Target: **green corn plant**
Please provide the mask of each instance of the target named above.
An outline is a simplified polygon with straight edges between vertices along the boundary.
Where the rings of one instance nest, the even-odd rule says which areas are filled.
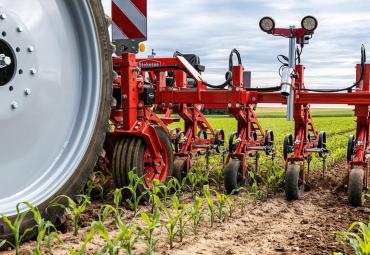
[[[231,218],[235,210],[234,201],[230,196],[226,196],[226,202],[229,214],[230,219]]]
[[[183,190],[188,186],[187,184],[188,178],[186,177],[183,178],[180,183],[180,181],[177,178],[171,177],[167,183],[167,193],[172,192],[177,195],[180,200],[180,195],[184,194],[183,193]],[[166,197],[166,194],[165,195]],[[168,197],[168,194],[167,195]]]
[[[366,224],[362,222],[353,222],[346,232],[337,232],[337,235],[341,238],[339,238],[338,242],[342,243],[345,252],[347,255],[348,250],[348,246],[350,246],[353,252],[357,255],[369,255],[370,253],[370,222]]]
[[[80,202],[76,202],[71,198],[65,195],[59,195],[56,200],[65,200],[66,204],[59,202],[55,201],[50,204],[50,206],[63,208],[67,214],[71,217],[73,224],[73,235],[76,236],[78,235],[78,231],[80,226],[80,219],[81,215],[85,212],[87,207],[90,203],[90,197],[89,197],[85,195],[79,195],[76,197],[82,200]]]
[[[122,237],[122,243],[121,245],[125,250],[128,255],[132,255],[134,246],[137,242],[139,237],[135,236],[137,228],[137,226],[135,225],[127,225],[120,223],[122,224],[117,224],[117,228],[119,229],[121,237]]]
[[[202,209],[203,200],[202,197],[196,197],[193,203],[193,205],[191,209],[191,214],[192,224],[193,222],[192,228],[194,235],[197,235],[198,233],[198,229],[200,224],[203,219],[204,213]]]
[[[102,172],[98,171],[97,172],[93,172],[91,176],[87,182],[85,186],[84,193],[86,196],[91,197],[102,199],[104,199],[104,188],[103,186],[106,181],[106,177],[105,176]]]
[[[210,215],[210,219],[211,227],[213,227],[215,217],[216,209],[212,198],[210,192],[209,185],[204,185],[203,188],[203,193],[205,197],[208,207]]]
[[[91,227],[82,244],[82,245],[77,248],[75,248],[71,246],[67,246],[66,248],[68,251],[70,255],[84,255],[86,254],[86,250],[87,246],[91,241],[93,238],[95,234],[95,228]]]
[[[57,232],[52,232],[45,236],[44,241],[46,247],[49,254],[54,255],[54,249],[53,245],[55,242],[59,244],[61,244],[63,243],[59,236],[59,233]]]
[[[103,218],[102,221],[104,222],[108,215],[112,212],[114,213],[114,217],[116,222],[120,220],[121,219],[121,215],[122,207],[121,209],[122,197],[122,189],[120,189],[116,188],[113,194],[113,197],[114,207],[110,206],[112,205],[104,205],[103,215],[102,213]]]
[[[253,183],[251,189],[250,195],[256,200],[254,201],[263,199],[265,197],[263,191],[262,191],[259,189],[255,174],[251,171],[248,172],[250,179],[251,179]]]
[[[172,205],[178,219],[178,230],[180,241],[181,243],[183,240],[185,229],[185,227],[188,221],[188,220],[185,219],[185,216],[188,210],[188,206],[185,204],[180,204],[180,202],[176,194],[175,193],[172,197]]]
[[[126,198],[126,202],[129,206],[134,212],[134,217],[136,217],[139,211],[139,205],[140,203],[144,198],[147,194],[148,191],[141,191],[141,188],[145,187],[144,182],[144,176],[139,177],[132,171],[131,170],[128,174],[129,184],[122,189],[127,190],[128,190],[130,194],[130,198]]]
[[[214,173],[214,177],[215,175],[214,179],[216,184],[217,184],[217,188],[218,190],[222,190],[224,176],[224,172],[222,168],[220,167],[216,167]]]
[[[99,220],[93,222],[92,226],[98,233],[106,242],[106,244],[101,251],[101,254],[118,254],[120,249],[124,248],[129,255],[132,254],[133,246],[137,242],[138,238],[133,236],[137,228],[133,225],[125,225],[122,220],[119,212],[121,208],[120,208],[115,205],[119,205],[120,197],[119,193],[117,188],[115,193],[116,195],[114,199],[115,206],[109,205],[104,205],[104,206],[101,212],[98,216]],[[112,214],[113,214],[115,218],[115,222],[116,226],[119,231],[118,235],[113,239],[109,239],[109,235],[104,223],[107,217]]]
[[[224,210],[227,197],[225,194],[215,191],[215,192],[217,199],[217,208],[218,210],[217,217],[220,223],[222,223],[224,220]]]
[[[202,187],[207,184],[209,183],[209,173],[211,172],[207,171],[203,171],[199,170],[197,171],[198,173],[198,184],[201,188]]]
[[[248,202],[247,198],[242,196],[243,197],[238,197],[236,201],[237,204],[241,209],[242,214],[244,214],[247,206],[247,200]]]
[[[35,248],[33,252],[33,255],[42,255],[42,246],[45,242],[45,240],[52,230],[54,233],[56,230],[55,226],[49,221],[43,218],[41,213],[38,208],[34,206],[27,202],[22,203],[25,204],[33,215],[34,220],[36,224],[37,232],[36,243]]]
[[[194,197],[196,192],[196,190],[199,180],[198,175],[194,172],[190,172],[187,177],[188,180],[190,184],[190,186],[192,197]]]
[[[99,235],[105,242],[105,244],[101,250],[101,254],[118,255],[122,247],[121,239],[123,239],[123,235],[124,234],[120,233],[114,238],[110,238],[109,233],[109,232],[102,221],[93,221],[92,226]]]
[[[145,226],[144,227],[138,226],[138,228],[140,235],[144,237],[144,240],[147,247],[147,254],[150,255],[154,254],[155,247],[157,243],[158,239],[154,237],[154,232],[156,229],[161,227],[160,218],[160,213],[158,209],[156,209],[153,214],[149,215],[144,212],[141,213],[141,217],[145,224]]]
[[[150,202],[152,206],[151,208],[151,212],[153,213],[157,205],[158,198],[162,195],[164,188],[165,190],[166,185],[164,185],[161,181],[157,179],[153,179],[151,183],[152,187],[152,188],[148,190],[148,192],[150,195]]]
[[[177,179],[173,177],[169,177],[168,180],[164,186],[163,184],[163,193],[162,191],[163,197],[163,199],[166,203],[168,200],[169,196],[171,193],[172,192],[176,193],[177,190],[176,189],[178,185],[178,181]]]
[[[176,232],[177,223],[179,219],[180,215],[179,215],[178,211],[174,210],[174,212],[171,212],[166,206],[161,203],[160,204],[160,205],[162,209],[165,213],[167,218],[168,223],[164,224],[163,225],[167,231],[168,235],[169,242],[171,250],[173,247],[173,243],[177,230]],[[177,206],[178,204],[178,199],[176,195],[174,193],[173,198],[173,207]]]
[[[20,205],[23,203],[18,203],[16,206],[17,215],[13,222],[6,216],[2,214],[1,216],[4,223],[7,224],[11,231],[13,235],[14,239],[14,243],[13,243],[6,241],[9,245],[15,249],[15,254],[18,255],[20,254],[20,247],[22,242],[26,236],[28,234],[34,230],[34,228],[27,228],[22,234],[21,230],[21,226],[25,218],[29,212],[30,211],[20,212]],[[5,243],[1,244],[4,245]]]

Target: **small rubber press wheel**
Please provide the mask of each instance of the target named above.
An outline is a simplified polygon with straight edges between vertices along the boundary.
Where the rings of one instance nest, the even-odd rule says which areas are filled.
[[[242,174],[242,165],[241,161],[237,160],[232,160],[225,166],[224,171],[224,185],[227,193],[230,194],[234,192],[240,188],[245,186],[246,183],[245,178]]]
[[[361,168],[355,168],[350,171],[348,187],[348,195],[349,203],[354,206],[362,206],[364,202],[363,196],[364,180],[364,170]]]
[[[176,158],[173,165],[173,177],[174,177],[179,181],[181,182],[187,175],[188,170],[187,169],[187,162],[186,158]]]
[[[290,164],[287,171],[286,170],[285,183],[285,187],[286,197],[288,201],[300,199],[303,195],[304,190],[303,169],[304,168],[300,165]]]

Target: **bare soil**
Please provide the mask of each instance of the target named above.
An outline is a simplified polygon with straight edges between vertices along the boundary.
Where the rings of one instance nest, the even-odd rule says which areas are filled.
[[[345,170],[345,164],[341,163],[331,168],[324,178],[319,174],[313,176],[310,186],[310,191],[306,191],[302,200],[291,202],[286,201],[284,193],[279,193],[268,198],[263,201],[250,201],[244,211],[238,205],[233,216],[223,223],[217,223],[211,228],[208,218],[203,222],[198,235],[194,237],[188,225],[185,238],[181,244],[176,240],[174,249],[170,250],[166,237],[165,229],[155,232],[159,240],[156,250],[156,254],[186,255],[191,254],[223,254],[228,255],[241,254],[331,254],[336,251],[340,251],[341,247],[337,243],[337,237],[334,231],[345,230],[354,221],[368,221],[370,210],[368,206],[357,208],[348,205],[346,192],[335,189],[341,181]],[[66,229],[67,233],[60,235],[65,242],[78,248],[89,229],[88,227],[82,228],[79,233],[78,237],[73,237],[69,226],[67,224]],[[84,217],[84,221],[90,222],[96,218],[96,214],[101,206],[102,202],[95,202]],[[105,242],[96,235],[88,248],[88,255],[100,249]],[[133,219],[131,210],[124,213],[124,221],[142,224],[139,216]],[[135,248],[135,254],[145,254],[145,247],[140,241]],[[66,250],[58,246],[54,249],[56,254],[69,254]],[[112,236],[116,233],[112,220],[109,226]],[[35,243],[29,242],[23,246],[24,250],[32,247]],[[11,250],[2,254],[14,254]],[[150,210],[144,206],[143,210]]]

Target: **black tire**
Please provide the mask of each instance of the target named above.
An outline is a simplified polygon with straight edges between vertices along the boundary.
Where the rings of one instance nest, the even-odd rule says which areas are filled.
[[[215,135],[213,139],[213,145],[217,146],[215,148],[215,149],[217,153],[221,153],[223,150],[224,149],[219,149],[224,146],[225,142],[225,135],[223,130],[222,129],[218,129],[215,133]]]
[[[236,132],[234,132],[230,135],[229,140],[228,147],[229,153],[234,153],[236,149],[237,145],[236,141],[238,137],[238,133]]]
[[[358,206],[363,206],[364,200],[363,196],[364,186],[364,170],[361,168],[355,168],[350,171],[349,177],[348,190],[348,199],[350,204],[357,207]]]
[[[287,200],[291,201],[292,200],[296,200],[300,199],[303,195],[304,191],[304,182],[302,178],[303,174],[303,169],[302,165],[290,164],[287,171],[286,170],[285,183],[285,188],[286,196]]]
[[[101,69],[103,76],[101,83],[100,104],[96,121],[96,125],[89,145],[79,164],[73,174],[65,184],[42,204],[37,206],[45,218],[57,224],[63,223],[63,217],[64,211],[59,208],[53,207],[48,207],[50,202],[62,194],[73,197],[80,193],[90,176],[100,154],[102,152],[105,135],[109,128],[108,123],[111,109],[112,91],[112,61],[111,57],[112,53],[108,30],[108,24],[104,14],[104,10],[100,0],[90,0],[90,8],[95,20],[96,28],[99,36],[101,61]],[[8,226],[0,219],[0,240],[8,240],[12,242],[14,238],[12,233]],[[34,221],[30,212],[25,218],[21,226],[21,232],[34,225]],[[33,234],[29,234],[26,239],[32,238]],[[9,217],[11,221],[15,217]]]
[[[173,177],[175,177],[180,183],[187,175],[187,171],[188,173],[187,166],[187,162],[186,158],[178,158],[174,160],[173,169]]]
[[[293,138],[291,134],[287,134],[285,138],[283,144],[283,154],[284,160],[287,160],[288,156],[291,151],[290,149],[293,144]]]
[[[326,143],[326,133],[323,131],[322,131],[319,133],[318,148],[323,149],[325,150],[324,152],[319,152],[319,156],[321,157],[325,157],[326,156],[326,148],[327,148]]]
[[[347,149],[347,162],[350,162],[352,160],[354,152],[355,144],[355,137],[352,135],[350,135],[348,140]]]
[[[138,177],[143,176],[143,166],[144,158],[146,147],[145,141],[140,137],[121,137],[118,141],[116,145],[113,160],[112,174],[114,182],[117,188],[123,188],[129,184],[128,173],[133,170]],[[173,150],[171,144],[170,138],[166,132],[160,127],[155,127],[158,136],[163,145],[166,149],[168,161],[168,170],[167,179],[169,176],[173,176]],[[146,187],[140,187],[140,191],[144,191]]]
[[[237,160],[232,160],[225,166],[224,171],[224,184],[227,194],[230,194],[234,192],[238,189],[245,186],[246,182],[244,177],[242,175],[242,165],[241,161]]]

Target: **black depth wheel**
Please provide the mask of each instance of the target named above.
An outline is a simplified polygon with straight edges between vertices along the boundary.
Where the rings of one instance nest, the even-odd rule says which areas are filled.
[[[286,135],[286,136],[284,140],[283,147],[283,152],[284,160],[287,160],[289,154],[292,150],[293,142],[293,138],[291,134],[290,134]]]
[[[286,196],[289,201],[294,200],[300,199],[302,197],[304,190],[303,169],[303,165],[289,164],[288,169],[286,172],[285,181],[285,188]]]
[[[347,149],[347,162],[353,161],[352,160],[355,150],[355,137],[352,135],[350,135],[348,140]]]
[[[323,152],[319,152],[319,156],[323,158],[324,157],[326,157],[326,133],[323,131],[322,131],[319,133],[318,148],[323,149]]]
[[[349,203],[354,206],[362,206],[364,202],[363,196],[364,184],[364,170],[361,168],[355,168],[350,171],[348,187],[348,195]]]
[[[145,184],[150,187],[150,182],[154,179],[158,179],[165,183],[168,177],[173,175],[173,152],[169,136],[167,134],[162,128],[156,127],[157,134],[162,144],[162,156],[164,163],[161,173],[156,173],[152,166],[152,162],[149,150],[148,150],[144,140],[140,137],[123,137],[118,140],[114,152],[112,170],[112,174],[116,187],[121,188],[129,184],[128,175],[129,171],[134,171],[136,175],[140,177],[145,175]],[[140,190],[143,191],[144,187],[141,187]]]
[[[224,146],[225,142],[225,135],[223,130],[222,129],[218,129],[215,133],[215,135],[213,141],[213,145],[215,145],[215,149],[217,153],[221,153],[222,151],[222,147]]]
[[[224,185],[227,193],[230,194],[241,187],[244,187],[246,183],[245,177],[242,176],[242,165],[241,161],[237,160],[232,160],[225,166],[224,171]]]
[[[188,170],[187,169],[187,162],[186,158],[177,158],[176,160],[175,158],[173,169],[173,177],[174,177],[181,182],[187,175]]]
[[[264,146],[266,146],[266,155],[274,155],[274,136],[273,131],[269,130],[268,129],[265,133],[265,137]]]
[[[238,134],[237,132],[233,132],[230,136],[228,145],[229,149],[229,153],[233,153],[237,150],[236,149],[238,142]]]

